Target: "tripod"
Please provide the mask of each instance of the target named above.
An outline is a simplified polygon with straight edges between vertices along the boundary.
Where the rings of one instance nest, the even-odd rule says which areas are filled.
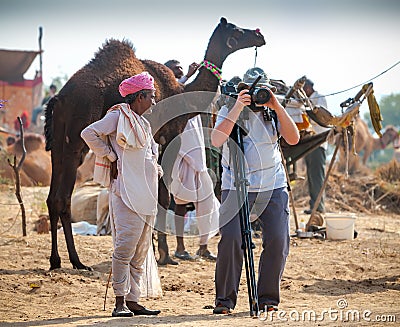
[[[242,248],[244,253],[244,257],[246,273],[250,311],[250,316],[258,315],[259,310],[257,288],[255,276],[255,272],[253,252],[255,246],[252,240],[251,232],[250,213],[247,188],[249,183],[245,175],[245,164],[244,157],[243,134],[244,132],[237,122],[233,128],[229,141],[229,148],[231,160],[233,166],[235,177],[235,184],[239,209],[239,213],[242,238]]]

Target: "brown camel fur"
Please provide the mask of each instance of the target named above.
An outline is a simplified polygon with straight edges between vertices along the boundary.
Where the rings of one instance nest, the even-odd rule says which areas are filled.
[[[399,136],[398,131],[393,126],[387,125],[382,135],[382,138],[374,138],[370,132],[367,123],[358,116],[355,122],[355,149],[357,154],[363,151],[362,161],[358,155],[353,155],[351,148],[351,139],[349,136],[349,142],[350,148],[348,158],[348,172],[352,174],[366,166],[367,161],[373,151],[386,148],[391,143],[395,143]],[[346,158],[345,154],[344,147],[340,147],[340,152],[338,165],[339,171],[345,171]],[[360,166],[361,162],[363,166]]]
[[[27,152],[25,160],[20,170],[21,186],[36,186],[38,185],[45,186],[50,186],[51,168],[51,158],[49,153],[45,149],[45,140],[43,136],[39,134],[27,133],[24,138],[25,147]],[[22,143],[21,139],[17,139],[14,144],[11,144],[2,151],[2,159],[0,165],[0,171],[1,177],[5,179],[14,180],[14,173],[7,161],[8,157],[12,163],[14,154],[19,162],[22,155]]]
[[[63,227],[70,260],[74,268],[83,269],[91,269],[81,263],[75,248],[71,226],[71,195],[75,184],[77,168],[82,162],[88,148],[79,136],[83,128],[104,116],[108,108],[115,104],[123,101],[118,92],[118,86],[122,80],[146,70],[155,78],[156,94],[156,100],[158,101],[179,93],[193,91],[207,91],[216,92],[219,82],[211,72],[202,67],[195,80],[184,87],[177,82],[171,70],[162,64],[148,60],[141,60],[136,57],[130,43],[125,41],[109,40],[104,45],[90,62],[72,76],[58,94],[48,104],[45,115],[46,148],[52,151],[52,173],[50,189],[47,201],[51,225],[52,239],[52,247],[50,261],[51,269],[62,267],[57,245],[57,222],[60,217]],[[256,46],[261,46],[265,44],[264,37],[256,30],[241,29],[221,18],[220,22],[211,36],[205,56],[205,60],[212,62],[220,68],[228,55],[240,49]],[[189,117],[170,122],[155,135],[155,140],[160,141],[162,137],[165,146],[183,130]],[[169,195],[164,184],[163,191],[159,192],[159,201],[164,207],[169,201]]]

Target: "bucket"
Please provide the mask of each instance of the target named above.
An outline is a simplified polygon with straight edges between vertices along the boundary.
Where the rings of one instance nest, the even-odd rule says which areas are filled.
[[[326,233],[327,239],[332,240],[354,240],[354,227],[356,216],[357,215],[349,213],[343,214],[336,214],[330,213],[332,214],[326,214],[325,218],[326,226]]]

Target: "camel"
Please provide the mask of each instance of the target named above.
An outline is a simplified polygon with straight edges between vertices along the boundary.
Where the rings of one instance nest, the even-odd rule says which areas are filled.
[[[45,150],[45,140],[42,135],[34,133],[26,133],[24,137],[24,141],[27,154],[20,171],[20,176],[21,186],[49,186],[51,179],[51,154]],[[17,138],[14,143],[5,147],[0,149],[0,177],[5,181],[11,181],[15,178],[14,173],[7,160],[8,158],[12,162],[14,154],[19,161],[22,154],[22,144],[21,139]],[[94,156],[88,155],[84,163],[77,169],[77,185],[80,185],[93,177]]]
[[[385,130],[382,135],[382,138],[374,138],[370,132],[367,123],[359,117],[357,117],[355,123],[355,148],[357,155],[362,151],[364,151],[361,163],[366,166],[367,161],[373,151],[381,149],[385,149],[390,143],[396,143],[399,137],[398,131],[394,127],[390,125],[386,126]],[[353,155],[351,149],[348,156],[349,156],[348,170],[350,174],[354,173],[360,169],[360,159],[356,156]],[[340,152],[338,165],[339,171],[345,171],[346,163],[346,159],[345,152],[343,147],[341,147]]]
[[[20,171],[21,185],[24,186],[50,186],[51,166],[51,158],[49,153],[45,149],[45,141],[42,135],[33,133],[27,133],[24,137],[24,141],[27,154]],[[14,180],[14,173],[7,161],[8,157],[12,162],[14,154],[19,161],[22,154],[22,139],[16,139],[16,142],[4,148],[1,153],[2,159],[0,163],[0,171],[1,177],[5,179]]]
[[[50,269],[61,268],[61,261],[57,246],[57,223],[60,217],[63,227],[70,261],[74,269],[92,269],[81,263],[74,244],[71,225],[71,195],[75,184],[77,168],[82,162],[89,149],[80,137],[81,131],[91,123],[103,117],[108,109],[114,104],[123,102],[123,98],[118,94],[118,85],[124,79],[147,70],[155,78],[156,96],[156,102],[183,92],[204,91],[216,92],[220,81],[204,64],[194,81],[184,86],[177,82],[171,70],[162,64],[149,60],[142,60],[137,58],[130,42],[110,39],[98,51],[92,60],[72,76],[58,94],[49,101],[45,114],[45,125],[46,149],[51,150],[52,166],[52,172],[50,189],[47,200],[50,220],[52,239],[52,246],[50,260]],[[228,22],[225,18],[221,18],[210,39],[204,58],[206,62],[212,63],[220,69],[227,56],[240,49],[265,45],[265,40],[259,30],[242,29]],[[154,137],[157,142],[167,146],[169,142],[182,132],[190,115],[185,115],[168,122],[165,126],[159,129]],[[169,202],[169,193],[166,189],[164,183],[160,183],[159,202],[165,209]]]

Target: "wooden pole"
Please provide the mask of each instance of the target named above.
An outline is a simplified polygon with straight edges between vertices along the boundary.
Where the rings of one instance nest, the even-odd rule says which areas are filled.
[[[339,138],[338,136],[335,149],[327,171],[326,174],[323,184],[320,190],[317,198],[314,204],[313,210],[312,210],[310,218],[307,224],[307,229],[309,226],[309,222],[312,221],[313,216],[315,215],[319,204],[321,200],[322,196],[327,184],[329,176],[336,158],[337,153],[340,146],[341,140],[340,136]]]
[[[42,67],[42,39],[43,33],[43,29],[40,25],[39,30],[39,40],[38,38],[39,46],[39,50],[40,66],[40,74],[41,78],[43,76]]]

